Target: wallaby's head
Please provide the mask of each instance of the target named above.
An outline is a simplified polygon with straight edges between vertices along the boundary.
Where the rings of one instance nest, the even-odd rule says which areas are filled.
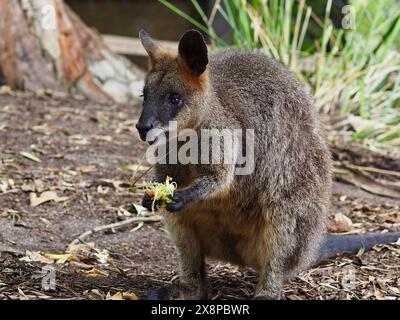
[[[149,72],[146,78],[143,96],[143,108],[137,127],[142,140],[146,140],[147,133],[152,129],[158,129],[167,134],[169,121],[176,121],[178,134],[182,129],[194,128],[199,124],[207,109],[208,77],[208,56],[207,47],[201,33],[195,30],[190,30],[184,33],[180,40],[177,52],[163,48],[160,44],[153,41],[143,29],[139,34],[142,43],[149,56]],[[147,138],[150,143],[155,141],[156,137]]]

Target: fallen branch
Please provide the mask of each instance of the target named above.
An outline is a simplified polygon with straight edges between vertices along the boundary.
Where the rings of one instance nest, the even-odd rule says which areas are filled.
[[[163,218],[159,215],[153,215],[155,216],[145,217],[133,217],[120,222],[113,223],[111,224],[98,226],[87,231],[83,233],[69,244],[69,246],[74,245],[75,245],[82,242],[87,238],[95,233],[97,233],[103,231],[122,227],[123,226],[133,223],[148,222],[155,222],[162,221]]]
[[[114,35],[102,35],[103,40],[110,49],[114,52],[118,54],[139,56],[143,56],[147,57],[148,55],[142,45],[140,39],[130,37]],[[173,50],[177,50],[178,46],[178,42],[168,41],[160,41],[161,45],[166,48]]]
[[[338,161],[335,161],[334,164],[335,166],[340,167],[346,167],[346,168],[360,171],[364,171],[369,172],[376,173],[384,175],[394,176],[400,178],[400,172],[396,171],[381,169],[373,167],[362,166],[351,164],[345,164]]]
[[[372,177],[365,171],[353,171],[343,166],[341,167],[335,167],[334,170],[335,177],[337,180],[345,182],[353,185],[366,191],[378,195],[398,199],[400,199],[400,191],[391,182],[380,179],[379,180]]]

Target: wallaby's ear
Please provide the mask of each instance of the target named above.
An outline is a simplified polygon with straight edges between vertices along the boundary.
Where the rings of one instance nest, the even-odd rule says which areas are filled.
[[[180,58],[184,61],[186,65],[189,69],[194,75],[199,76],[205,71],[208,63],[208,52],[206,44],[202,35],[199,31],[195,30],[189,30],[184,33],[180,40],[178,49]]]
[[[148,54],[153,64],[154,64],[157,59],[160,55],[161,53],[161,49],[159,45],[151,39],[151,38],[146,31],[142,29],[139,33],[139,37],[144,48]]]

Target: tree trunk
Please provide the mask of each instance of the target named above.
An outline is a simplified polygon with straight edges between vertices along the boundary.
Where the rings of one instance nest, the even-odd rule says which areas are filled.
[[[143,73],[125,58],[114,54],[105,44],[98,34],[86,26],[72,10],[61,0],[0,0],[0,73],[4,82],[13,88],[24,90],[36,90],[42,88],[63,92],[83,94],[89,98],[102,101],[112,101],[125,103],[141,93],[143,82]]]

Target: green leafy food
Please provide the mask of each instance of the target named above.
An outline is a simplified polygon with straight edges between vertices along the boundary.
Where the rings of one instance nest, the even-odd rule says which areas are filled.
[[[135,191],[138,189],[144,190],[147,195],[153,199],[152,206],[152,211],[159,210],[165,208],[169,204],[174,203],[173,197],[177,186],[176,182],[173,181],[171,177],[167,176],[164,183],[154,182],[149,182],[142,184],[138,185],[134,184],[131,187],[131,191]]]

